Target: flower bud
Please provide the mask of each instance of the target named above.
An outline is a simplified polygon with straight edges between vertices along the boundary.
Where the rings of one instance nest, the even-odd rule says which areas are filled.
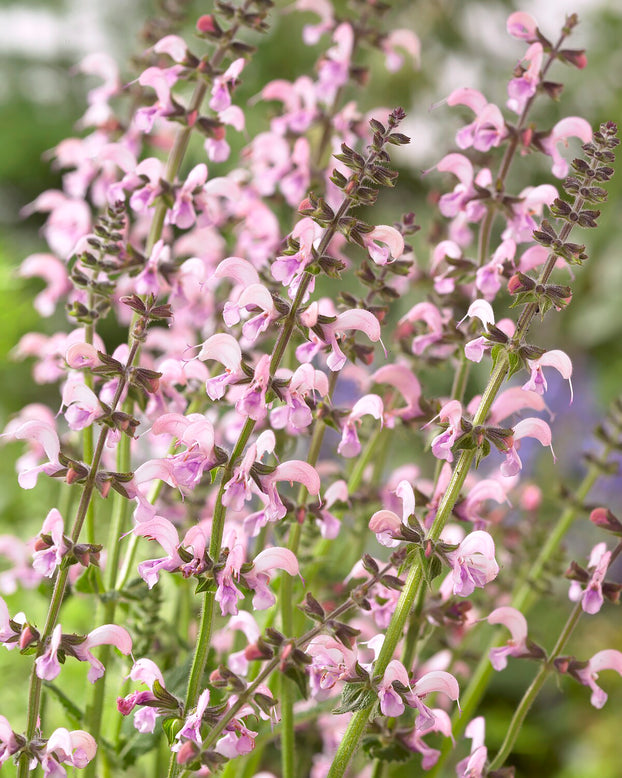
[[[590,521],[600,528],[613,533],[622,535],[622,524],[616,516],[608,509],[603,507],[600,507],[593,510],[590,515]]]

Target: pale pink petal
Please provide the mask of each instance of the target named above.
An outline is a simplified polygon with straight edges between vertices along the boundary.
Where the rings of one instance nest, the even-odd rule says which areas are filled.
[[[465,105],[471,109],[474,113],[479,114],[484,108],[489,103],[483,94],[477,90],[472,88],[458,88],[451,93],[447,99],[447,104],[451,106],[458,105]]]
[[[536,438],[543,446],[551,446],[552,440],[551,430],[548,424],[541,419],[533,417],[518,422],[514,427],[514,431],[513,435],[515,439],[520,439],[527,436]]]
[[[240,369],[242,354],[240,346],[237,340],[227,333],[217,333],[206,340],[202,345],[198,358],[203,361],[210,359],[218,361],[231,371],[237,371]]]
[[[321,483],[320,478],[315,469],[309,464],[301,460],[290,460],[279,465],[269,477],[272,482],[281,481],[295,482],[303,484],[311,495],[315,496],[319,494]]]
[[[419,696],[434,692],[441,692],[445,694],[453,701],[457,700],[459,696],[459,686],[454,676],[445,671],[439,670],[428,672],[418,680],[412,688],[414,693]]]
[[[506,27],[508,34],[518,39],[531,40],[537,37],[537,23],[533,16],[524,12],[515,12],[510,15],[507,20]]]
[[[523,614],[515,608],[508,606],[502,606],[492,611],[487,618],[488,623],[493,624],[502,624],[511,632],[512,640],[516,643],[524,644],[527,637],[527,622]]]
[[[280,547],[265,549],[257,555],[253,562],[255,573],[264,573],[274,569],[281,569],[293,576],[298,574],[299,570],[298,561],[296,557],[290,550]]]
[[[168,55],[176,62],[181,63],[186,59],[187,51],[187,47],[185,41],[180,36],[174,35],[168,35],[159,40],[153,47],[153,50],[158,53],[163,53]]]

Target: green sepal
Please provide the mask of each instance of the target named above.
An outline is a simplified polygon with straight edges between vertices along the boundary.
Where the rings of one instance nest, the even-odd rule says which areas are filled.
[[[304,699],[308,699],[309,695],[308,684],[308,677],[306,672],[301,668],[290,663],[284,671],[285,676],[295,683]]]
[[[74,584],[74,589],[79,592],[85,594],[99,594],[105,590],[102,579],[100,570],[96,566],[89,565],[77,579]]]
[[[518,372],[523,368],[523,362],[519,354],[512,352],[507,352],[509,368],[508,377],[509,378]]]
[[[380,738],[376,736],[368,736],[363,741],[363,749],[368,755],[370,759],[377,759],[386,762],[403,762],[413,757],[412,751],[395,739],[386,743]]]
[[[337,708],[333,709],[333,713],[337,714],[349,712],[356,712],[367,708],[377,700],[377,695],[372,689],[364,688],[359,684],[354,684],[346,683],[342,691],[341,699],[341,703]]]
[[[169,746],[173,744],[177,735],[184,725],[184,720],[177,717],[167,717],[162,720],[162,727],[168,740]]]

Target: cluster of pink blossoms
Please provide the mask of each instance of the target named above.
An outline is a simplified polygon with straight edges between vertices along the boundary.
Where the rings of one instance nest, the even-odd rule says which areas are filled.
[[[24,259],[20,273],[46,283],[34,304],[43,317],[65,304],[73,327],[69,333],[25,335],[15,350],[19,358],[35,357],[34,379],[60,388],[58,409],[28,405],[5,427],[4,438],[27,443],[17,466],[20,487],[33,490],[40,476],[54,477],[80,493],[73,524],[52,508],[32,544],[0,544],[10,568],[0,578],[2,593],[53,579],[50,613],[42,631],[0,601],[0,643],[34,655],[33,689],[58,678],[67,657],[90,664],[87,678],[103,696],[104,665],[91,649],[108,644],[127,656],[141,642],[126,679],[143,687],[118,693],[117,708],[141,734],[165,731],[171,754],[170,777],[185,768],[203,776],[254,750],[262,727],[281,721],[284,744],[293,742],[294,712],[333,699],[338,713],[328,723],[320,707],[314,724],[324,743],[307,770],[315,778],[341,775],[357,717],[368,711],[370,755],[382,759],[385,747],[420,757],[423,770],[433,769],[442,754],[424,739],[439,733],[453,739],[448,703],[457,702],[473,670],[453,657],[481,620],[510,629],[511,640],[489,652],[493,668],[502,671],[511,657],[547,660],[545,650],[529,640],[525,615],[510,604],[515,548],[506,518],[516,503],[526,518],[539,512],[542,495],[532,483],[521,483],[521,440],[530,437],[552,450],[552,427],[538,414],[547,413],[550,368],[570,382],[573,362],[563,350],[543,350],[525,340],[534,312],[563,309],[572,291],[548,277],[584,260],[583,246],[567,241],[569,230],[552,227],[546,216],[593,227],[598,213],[583,206],[600,197],[587,179],[608,180],[604,166],[575,165],[576,178],[559,148],[575,137],[589,150],[613,148],[612,133],[595,136],[585,119],[570,116],[539,132],[527,118],[536,97],[555,91],[544,76],[554,60],[584,68],[584,53],[560,47],[574,25],[568,22],[558,44],[550,44],[527,13],[511,14],[506,31],[528,45],[508,85],[507,114],[476,89],[464,86],[445,100],[475,114],[433,170],[458,179],[453,191],[438,197],[439,213],[449,221],[427,264],[414,260],[408,239],[415,231],[411,213],[388,225],[363,222],[356,208],[375,205],[380,187],[394,185],[389,149],[409,142],[398,130],[404,111],[383,108],[364,114],[343,93],[369,75],[356,61],[361,45],[380,49],[389,72],[419,64],[420,42],[410,30],[378,33],[380,7],[358,0],[365,12],[350,20],[337,15],[329,2],[296,1],[294,8],[320,17],[302,30],[305,44],[326,43],[312,76],[271,80],[256,97],[264,124],[232,161],[230,135],[247,131],[246,115],[235,94],[248,69],[249,45],[235,38],[240,28],[263,31],[270,3],[250,0],[224,14],[229,26],[212,14],[200,17],[195,32],[214,46],[212,54],[198,54],[176,33],[165,34],[144,52],[141,75],[126,84],[108,56],[90,55],[80,70],[101,79],[79,124],[85,135],[60,142],[54,153],[63,188],[45,192],[23,210],[48,214],[42,232],[50,250]],[[37,694],[31,690],[28,729],[22,736],[0,716],[0,764],[14,757],[21,778],[38,763],[49,777],[92,763],[102,731],[101,705],[85,705],[87,731],[59,729],[44,739]],[[64,597],[91,588],[111,622],[132,609],[132,602],[169,596],[172,581],[181,594],[169,635],[153,632],[134,637],[119,623],[102,624],[85,634],[63,633],[58,617]],[[494,174],[495,151],[509,144],[513,154],[544,153],[575,199],[571,205],[550,182],[507,194],[508,163]],[[620,591],[604,577],[617,553],[600,542],[585,569],[573,566],[570,598],[592,615]],[[622,673],[622,652],[606,648],[586,663],[555,656],[556,668],[590,687],[596,708],[607,699],[595,680],[604,668]],[[465,399],[469,365],[489,359],[502,379],[525,368],[527,382]],[[484,777],[489,761],[482,717],[460,726],[472,741],[471,755],[456,764],[459,777]],[[441,397],[430,397],[423,375],[440,362],[463,377]],[[97,332],[99,321],[111,312],[129,330],[128,342],[111,348]],[[174,671],[180,647],[195,645],[185,697]],[[191,133],[203,137],[202,160],[181,164]],[[495,318],[510,294],[525,311],[517,321]],[[388,323],[391,303],[405,296],[407,309],[392,330]],[[128,120],[117,118],[117,103],[127,93],[136,102]],[[107,757],[121,771],[124,747],[119,737]],[[432,465],[415,459],[413,441],[430,450]],[[197,626],[191,596],[202,596],[202,619]],[[284,775],[291,776],[291,749],[283,745]],[[479,231],[480,256],[472,260],[474,231]],[[393,459],[389,443],[395,440],[405,449]],[[482,588],[497,607],[479,605]],[[291,679],[306,699],[296,705]],[[299,599],[306,622],[292,612]],[[287,234],[279,215],[290,211]],[[77,432],[89,440],[80,454]],[[272,581],[280,573],[280,598]]]

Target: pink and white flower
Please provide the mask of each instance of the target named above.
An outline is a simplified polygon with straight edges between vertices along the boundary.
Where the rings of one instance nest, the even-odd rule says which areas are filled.
[[[507,665],[507,656],[519,657],[530,653],[526,643],[527,637],[527,622],[523,614],[515,608],[508,606],[502,606],[492,611],[486,619],[490,624],[501,624],[509,629],[511,633],[511,638],[504,646],[492,648],[489,653],[490,662],[496,671],[502,671]]]

